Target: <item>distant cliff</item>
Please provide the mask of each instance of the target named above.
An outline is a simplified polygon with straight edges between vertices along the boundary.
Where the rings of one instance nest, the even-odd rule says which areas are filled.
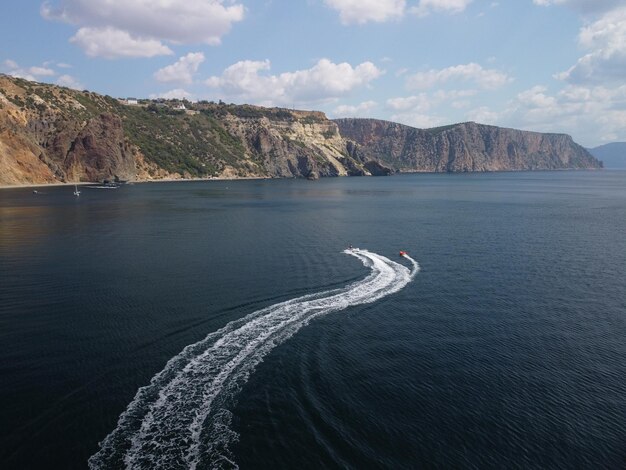
[[[605,168],[614,169],[626,169],[626,142],[615,142],[588,149],[591,154],[598,159],[602,160]]]
[[[361,175],[385,175],[398,171],[488,171],[525,169],[597,168],[601,164],[568,136],[527,132],[468,123],[427,130],[422,130],[384,121],[353,119],[331,121],[321,112],[218,103],[169,100],[141,100],[129,103],[111,97],[0,75],[0,184],[42,183],[113,180],[155,180],[169,178],[244,177],[300,177],[313,179],[326,176]]]
[[[452,172],[574,169],[601,168],[601,163],[582,147],[574,142],[570,136],[563,134],[548,134],[496,127],[469,122],[431,129],[419,129],[391,122],[371,119],[337,119],[336,123],[342,136],[355,142],[363,158],[372,159],[403,172],[425,171],[430,172]]]

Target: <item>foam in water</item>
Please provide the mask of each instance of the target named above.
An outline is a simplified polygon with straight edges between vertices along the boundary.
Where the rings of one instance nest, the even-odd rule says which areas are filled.
[[[130,469],[153,468],[197,468],[200,464],[214,468],[231,468],[236,466],[228,447],[238,436],[230,429],[231,413],[227,410],[234,405],[235,396],[254,369],[273,348],[285,341],[313,319],[351,306],[373,302],[401,289],[412,280],[419,270],[419,264],[407,255],[403,256],[414,265],[411,270],[380,255],[361,249],[350,249],[343,252],[361,260],[372,271],[366,278],[342,288],[305,296],[270,306],[231,323],[197,343],[189,346],[168,362],[163,370],[152,379],[150,384],[139,389],[134,399],[120,417],[117,426],[101,443],[101,449],[88,460],[91,469],[124,467]]]

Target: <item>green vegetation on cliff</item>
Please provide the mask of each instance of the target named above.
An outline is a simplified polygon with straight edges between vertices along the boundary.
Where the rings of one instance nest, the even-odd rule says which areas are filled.
[[[244,105],[207,102],[192,103],[186,100],[141,100],[131,103],[85,90],[81,91],[0,75],[0,118],[11,148],[6,183],[29,181],[27,167],[37,167],[40,174],[35,180],[42,182],[52,179],[66,181],[119,178],[123,179],[177,177],[245,176],[312,177],[348,174],[366,174],[362,164],[348,156],[345,142],[340,136],[335,125],[321,113]]]
[[[219,173],[224,163],[236,167],[245,156],[245,151],[241,142],[230,134],[214,117],[204,113],[188,115],[183,111],[171,111],[167,109],[133,106],[117,104],[116,111],[122,118],[126,135],[133,144],[139,147],[146,157],[161,167],[172,173],[185,173],[194,177],[213,176]]]

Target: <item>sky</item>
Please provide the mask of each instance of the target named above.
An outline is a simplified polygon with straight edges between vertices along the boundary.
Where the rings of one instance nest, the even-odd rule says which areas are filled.
[[[114,0],[4,0],[0,20],[0,73],[121,97],[154,98],[160,97],[319,110],[331,117],[372,117],[424,128],[469,121],[534,131],[567,133],[587,148],[614,141],[626,141],[626,0]]]

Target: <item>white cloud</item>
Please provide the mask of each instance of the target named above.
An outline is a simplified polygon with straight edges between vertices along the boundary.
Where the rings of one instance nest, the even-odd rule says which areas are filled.
[[[449,103],[452,108],[457,110],[467,108],[471,106],[471,102],[470,98],[476,95],[479,91],[471,89],[465,89],[463,90],[447,90],[449,91],[439,90],[433,94],[434,99],[439,103]]]
[[[28,69],[30,73],[36,76],[52,76],[56,74],[54,70],[50,69],[51,68],[34,66]]]
[[[230,98],[244,100],[263,105],[291,105],[295,103],[318,103],[334,99],[348,94],[354,89],[368,84],[384,73],[371,62],[364,62],[354,67],[347,63],[336,64],[327,59],[321,59],[312,68],[293,72],[287,72],[277,75],[271,75],[264,73],[270,70],[270,61],[241,61],[234,64],[225,69],[221,76],[213,76],[206,80],[206,86],[219,89]]]
[[[85,88],[82,83],[78,81],[75,77],[67,74],[59,76],[55,83],[60,86],[62,86],[78,90],[81,90]]]
[[[230,0],[187,0],[183,1],[161,0],[57,0],[58,7],[49,2],[43,4],[40,11],[43,17],[50,20],[57,20],[80,26],[79,30],[73,39],[79,45],[84,48],[89,55],[101,55],[107,58],[123,57],[127,56],[150,57],[154,55],[172,53],[161,41],[177,44],[203,44],[216,45],[220,43],[223,36],[228,33],[234,23],[242,20],[244,15],[243,5]],[[112,32],[116,35],[114,47],[107,44],[107,37],[102,32]],[[119,46],[125,53],[114,53]]]
[[[193,94],[186,91],[186,90],[178,88],[179,89],[174,89],[158,94],[151,94],[148,96],[152,99],[162,98],[167,99],[187,99],[189,100],[193,98]]]
[[[431,107],[431,101],[429,97],[426,93],[421,93],[421,94],[412,96],[391,98],[386,101],[388,107],[395,111],[405,111],[409,110],[416,111],[418,110],[422,112],[429,110]]]
[[[433,96],[440,101],[453,100],[464,98],[468,98],[476,95],[479,91],[472,89],[463,89],[461,90],[439,90],[434,93]]]
[[[477,94],[477,90],[438,90],[431,94],[425,93],[404,97],[389,98],[386,102],[387,107],[397,113],[407,113],[411,115],[423,115],[436,107],[449,104],[453,108],[458,109],[467,107],[472,103],[467,99]]]
[[[470,111],[467,115],[467,120],[479,123],[484,124],[499,125],[501,117],[500,113],[494,111],[485,106],[483,106]]]
[[[195,53],[189,53],[181,58],[176,62],[157,71],[154,75],[157,80],[163,82],[177,82],[187,84],[191,84],[193,81],[193,76],[197,71],[200,65],[205,59],[203,52],[197,52]]]
[[[423,92],[413,96],[391,98],[386,101],[386,105],[392,112],[391,120],[420,128],[428,128],[438,126],[450,121],[449,117],[445,118],[438,114],[451,114],[443,109],[447,106],[454,109],[459,109],[471,106],[470,98],[478,93],[476,90],[470,89],[464,90],[438,90],[432,93]]]
[[[363,24],[369,22],[383,22],[400,19],[407,13],[406,0],[324,0],[325,4],[331,8],[339,12],[341,22],[346,25],[351,24]],[[408,9],[409,12],[421,17],[429,15],[431,13],[448,13],[453,14],[462,12],[474,0],[419,0],[418,4]]]
[[[3,62],[3,68],[6,74],[19,78],[22,78],[27,80],[36,81],[43,77],[48,77],[56,75],[56,72],[51,68],[44,66],[21,67],[18,63],[10,59],[8,59]]]
[[[556,105],[556,99],[553,97],[546,94],[547,88],[543,86],[534,86],[532,88],[518,94],[517,99],[520,103],[524,103],[525,106],[529,108],[541,108],[545,109],[552,108]]]
[[[5,70],[8,75],[33,81],[38,81],[43,78],[56,76],[57,72],[46,65],[51,63],[50,61],[46,62],[41,66],[22,67],[16,62],[10,59],[3,61],[3,70]],[[56,78],[55,84],[75,89],[84,89],[84,86],[76,79],[70,75],[64,74]],[[66,64],[55,64],[60,67]]]
[[[89,57],[103,57],[109,59],[124,57],[151,57],[159,55],[168,55],[174,53],[166,46],[165,46],[158,40],[133,37],[128,32],[110,27],[98,28],[84,27],[79,29],[69,41],[80,46]]]
[[[335,108],[332,115],[339,117],[356,117],[367,116],[371,110],[377,106],[377,102],[369,100],[361,103],[355,106],[351,105],[341,105]]]
[[[419,72],[407,78],[407,87],[411,89],[425,89],[440,85],[450,81],[457,81],[472,82],[485,89],[495,89],[513,80],[504,73],[494,69],[485,69],[480,65],[473,62],[468,64],[453,66],[438,70],[432,69],[426,72]]]
[[[338,11],[342,24],[350,24],[354,23],[361,24],[369,22],[383,22],[400,18],[404,15],[406,0],[324,0],[326,5],[333,9]]]
[[[533,0],[535,4],[542,6],[559,5],[571,8],[581,14],[585,23],[578,33],[578,42],[584,53],[572,67],[554,76],[567,83],[558,93],[550,94],[542,87],[534,87],[522,93],[514,100],[505,113],[510,122],[524,126],[532,126],[542,130],[570,130],[589,145],[616,139],[626,140],[626,86],[623,81],[626,74],[626,7],[623,0]]]
[[[426,16],[432,12],[439,13],[459,13],[465,10],[466,8],[473,0],[420,0],[418,5],[410,9],[410,12],[420,16]]]
[[[405,112],[405,113],[392,114],[391,119],[392,121],[422,129],[436,127],[443,124],[447,121],[439,116],[432,115],[415,112]]]
[[[626,6],[607,12],[595,21],[581,29],[579,33],[579,44],[589,52],[579,59],[576,64],[566,71],[556,75],[557,79],[562,79],[574,84],[597,84],[622,83],[626,74]]]

